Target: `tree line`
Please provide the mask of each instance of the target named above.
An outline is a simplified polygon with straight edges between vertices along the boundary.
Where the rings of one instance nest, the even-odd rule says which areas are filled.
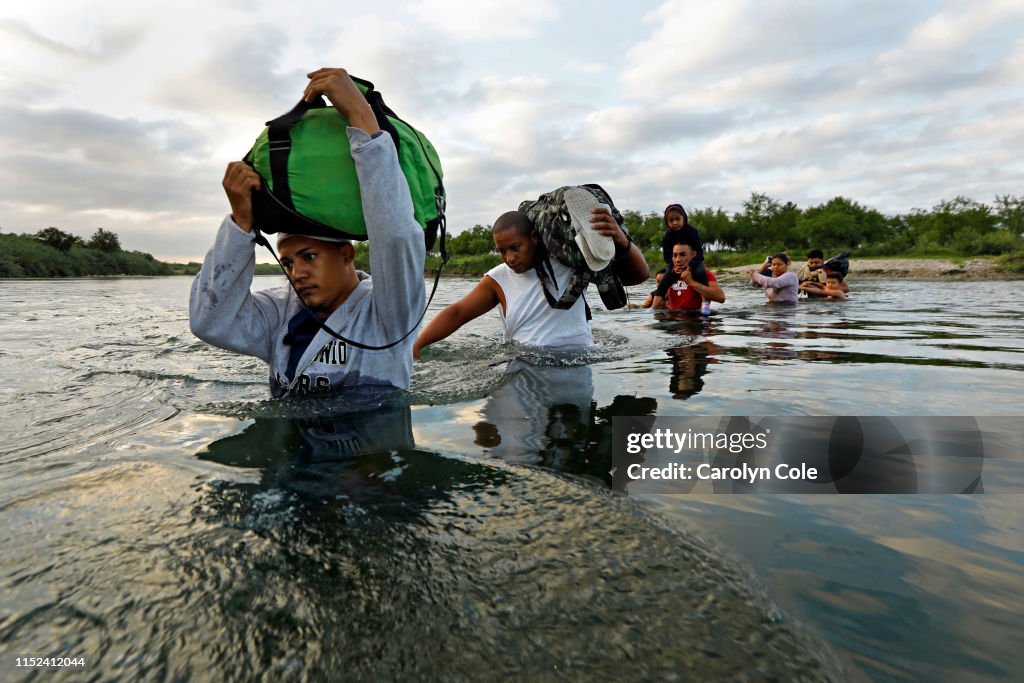
[[[783,250],[799,260],[811,249],[822,249],[827,256],[848,250],[856,257],[1002,256],[1012,261],[1011,269],[1024,271],[1024,196],[998,195],[990,206],[962,196],[942,201],[930,210],[915,209],[905,214],[887,215],[841,196],[803,210],[792,202],[783,203],[763,193],[753,192],[740,211],[730,214],[718,207],[689,210],[690,222],[700,231],[710,266],[726,266],[760,262],[765,254]],[[0,234],[0,277],[49,277],[95,275],[169,275],[198,273],[199,263],[179,264],[162,263],[145,252],[123,250],[116,233],[100,228],[87,241],[51,226],[31,235]],[[444,271],[451,275],[480,275],[499,263],[489,226],[477,225],[447,239],[446,244],[451,260]],[[624,210],[623,215],[627,229],[654,269],[662,267],[660,243],[665,228],[661,213]],[[368,244],[356,243],[356,267],[368,268]],[[427,271],[432,272],[441,261],[436,252],[428,256]],[[279,273],[276,265],[259,264],[257,274]]]
[[[856,256],[963,256],[1020,254],[1024,249],[1024,196],[997,196],[993,204],[988,205],[963,197],[942,201],[930,210],[915,209],[909,213],[889,216],[852,200],[838,196],[822,204],[802,209],[792,202],[783,203],[763,193],[754,192],[743,204],[743,210],[730,214],[719,208],[703,208],[689,211],[690,222],[699,230],[711,263],[729,261],[729,255],[758,254],[761,259],[765,253],[785,250],[801,260],[809,249],[819,248],[829,254],[850,250]],[[661,263],[660,242],[666,228],[660,212],[622,211],[629,234],[653,264]],[[455,256],[471,256],[492,253],[494,248],[489,227],[477,225],[449,239],[447,248]]]
[[[54,227],[48,227],[34,234],[0,234],[0,278],[35,277],[69,277],[93,275],[170,275],[176,273],[174,266],[157,260],[150,254],[137,251],[123,251],[118,235],[111,231],[100,228],[87,240]]]

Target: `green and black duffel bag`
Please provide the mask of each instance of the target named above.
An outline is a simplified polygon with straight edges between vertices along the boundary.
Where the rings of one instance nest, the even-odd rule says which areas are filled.
[[[346,132],[348,121],[319,96],[313,103],[301,101],[289,112],[269,122],[244,159],[258,172],[264,181],[261,190],[254,195],[254,211],[257,228],[266,233],[284,232],[361,240],[367,239],[358,182]],[[415,218],[424,229],[426,247],[430,251],[440,227],[443,235],[445,197],[440,160],[434,147],[424,135],[401,119],[386,104],[371,82],[352,77],[367,99],[381,129],[391,135],[398,153],[399,162],[410,188]]]

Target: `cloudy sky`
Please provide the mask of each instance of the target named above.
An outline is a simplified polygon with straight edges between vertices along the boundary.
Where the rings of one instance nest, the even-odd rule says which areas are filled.
[[[449,225],[455,232],[492,219],[521,201],[563,184],[602,183],[623,210],[660,211],[668,202],[737,211],[753,190],[808,207],[840,194],[890,214],[964,195],[988,203],[998,194],[1024,195],[1024,4],[1020,0],[801,2],[650,0],[604,3],[544,0],[377,0],[373,3],[187,0],[164,4],[103,0],[88,2],[35,0],[3,3],[0,13],[0,226],[5,232],[32,232],[51,225],[87,237],[100,226],[118,232],[124,245],[169,260],[199,260],[228,206],[219,184],[225,164],[244,155],[267,120],[289,109],[302,94],[306,72],[321,66],[341,66],[374,82],[392,107],[429,136],[441,154],[449,197]]]

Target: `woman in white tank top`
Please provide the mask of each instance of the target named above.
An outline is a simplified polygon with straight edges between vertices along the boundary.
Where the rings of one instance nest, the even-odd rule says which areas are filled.
[[[420,349],[452,334],[463,325],[498,306],[504,327],[504,340],[539,346],[576,346],[592,344],[592,334],[586,318],[585,302],[581,296],[570,309],[557,309],[550,306],[534,267],[539,253],[539,239],[528,217],[523,212],[514,211],[503,214],[496,220],[492,231],[496,247],[503,259],[503,263],[489,271],[469,294],[439,312],[420,334],[414,345],[414,358],[419,358]],[[642,283],[648,277],[648,268],[642,254],[622,230],[609,210],[602,208],[594,210],[591,224],[594,230],[613,239],[621,266],[618,271],[624,284],[630,285]],[[555,259],[550,259],[556,285],[555,298],[560,297],[570,280],[571,270]]]
[[[503,262],[489,271],[485,276],[492,278],[502,290],[504,300],[499,308],[504,328],[504,341],[540,346],[592,345],[592,335],[589,323],[586,319],[585,304],[582,296],[568,309],[558,309],[551,307],[545,298],[540,280],[534,268],[518,274]],[[550,259],[558,290],[554,295],[556,299],[560,297],[573,272],[555,259]]]

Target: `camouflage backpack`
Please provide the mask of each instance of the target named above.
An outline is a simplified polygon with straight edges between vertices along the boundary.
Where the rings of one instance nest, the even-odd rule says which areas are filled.
[[[597,287],[603,303],[609,310],[624,307],[627,302],[626,294],[616,272],[615,259],[609,266],[598,272],[591,271],[575,241],[575,232],[563,196],[571,186],[566,186],[544,194],[536,200],[522,202],[517,209],[527,215],[538,234],[543,251],[535,268],[550,307],[561,309],[570,309],[584,292],[589,283],[593,282]],[[556,299],[548,289],[549,283],[557,294],[560,289],[548,257],[553,257],[573,271],[561,297]],[[595,196],[598,201],[609,206],[615,219],[625,232],[624,219],[605,190],[595,183],[580,186]]]

